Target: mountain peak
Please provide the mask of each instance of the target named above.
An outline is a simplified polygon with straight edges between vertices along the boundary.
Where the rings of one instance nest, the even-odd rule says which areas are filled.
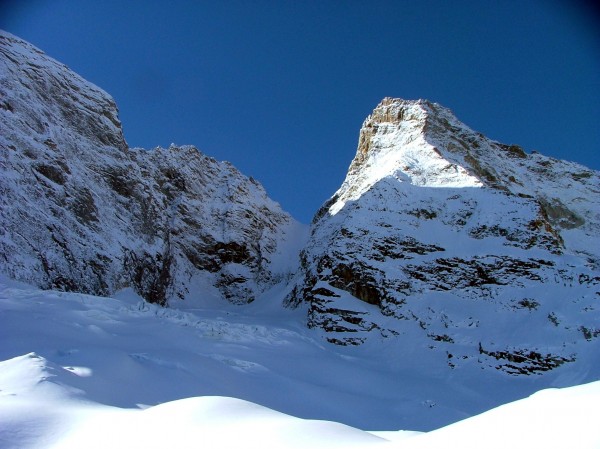
[[[427,348],[418,357],[436,357],[450,369],[498,369],[509,375],[536,375],[578,361],[580,344],[594,338],[589,326],[597,317],[597,308],[592,306],[598,295],[600,255],[593,242],[600,233],[600,174],[573,163],[524,152],[519,146],[497,143],[464,125],[445,107],[423,100],[410,101],[386,97],[365,121],[361,129],[357,151],[343,185],[315,216],[310,238],[301,256],[303,273],[287,298],[289,305],[308,304],[309,327],[320,328],[331,342],[344,345],[359,345],[375,338],[392,338],[408,364],[415,347]]]
[[[364,122],[360,131],[357,152],[349,168],[347,177],[335,196],[336,200],[331,205],[330,212],[334,214],[342,208],[346,202],[356,200],[376,183],[385,178],[390,177],[421,187],[481,187],[485,184],[473,171],[466,168],[463,160],[451,156],[441,149],[444,145],[436,145],[436,136],[445,130],[468,132],[473,133],[469,128],[458,121],[449,110],[427,100],[407,100],[385,97]]]
[[[437,103],[432,102],[426,99],[409,100],[400,98],[388,97],[384,97],[367,118],[363,124],[363,128],[367,125],[373,126],[383,124],[399,124],[403,122],[413,122],[422,126],[423,131],[427,131],[428,127],[428,123],[432,120],[448,120],[457,121],[452,112],[446,108]]]
[[[578,164],[546,157],[538,153],[528,154],[520,146],[503,144],[490,139],[461,122],[448,108],[428,100],[409,100],[385,97],[365,120],[361,128],[356,154],[350,165],[346,178],[341,187],[316,215],[315,220],[320,219],[325,213],[336,214],[349,202],[356,201],[376,184],[386,179],[417,187],[434,188],[488,188],[521,197],[538,198],[544,214],[555,227],[569,229],[581,227],[587,235],[594,235],[600,230],[600,223],[597,215],[598,199],[590,194],[589,186],[599,186],[600,178],[598,173]],[[579,250],[589,251],[576,243],[576,239],[571,242]]]

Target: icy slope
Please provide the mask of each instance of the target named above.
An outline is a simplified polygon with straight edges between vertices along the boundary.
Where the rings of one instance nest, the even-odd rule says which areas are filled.
[[[0,135],[0,270],[12,277],[44,287],[107,295],[123,287],[132,286],[148,301],[161,304],[191,296],[200,289],[214,298],[246,303],[293,272],[305,230],[269,198],[257,182],[243,175],[226,162],[218,162],[189,146],[153,150],[129,149],[124,139],[114,102],[107,94],[29,44],[3,31],[0,35],[0,124],[2,131]]]
[[[485,447],[491,449],[513,447],[541,447],[549,449],[559,449],[569,447],[591,448],[600,447],[600,432],[597,428],[597,402],[600,398],[600,381],[564,389],[543,390],[526,399],[507,404],[474,417],[435,431],[420,435],[406,441],[397,447],[410,449],[423,448],[459,448],[464,449]]]
[[[295,313],[281,311],[274,317],[254,305],[248,306],[254,316],[250,324],[232,310],[199,310],[183,313],[148,305],[123,291],[117,299],[39,290],[2,279],[0,283],[0,340],[9,344],[0,345],[0,447],[5,448],[195,447],[228,448],[236,446],[263,448],[472,447],[563,447],[596,448],[600,443],[596,410],[600,394],[599,382],[571,388],[546,391],[428,433],[390,430],[409,429],[418,421],[430,430],[458,419],[459,415],[450,406],[463,408],[463,417],[475,413],[472,403],[476,391],[455,391],[452,377],[433,379],[425,369],[412,378],[395,365],[391,352],[384,351],[378,355],[361,347],[320,346]],[[487,384],[482,372],[479,397],[489,409],[493,396],[508,396],[501,383]],[[331,421],[335,419],[376,431],[368,432]],[[415,397],[426,394],[429,399],[417,402]],[[245,401],[225,396],[246,397]]]
[[[597,302],[600,291],[599,250],[600,174],[579,165],[525,153],[519,148],[490,141],[458,121],[447,109],[429,102],[385,99],[365,122],[361,131],[358,149],[343,185],[314,218],[310,239],[302,255],[302,271],[288,300],[291,305],[308,308],[309,326],[323,330],[326,339],[339,344],[360,344],[370,339],[389,338],[408,363],[414,356],[434,359],[438,369],[453,370],[461,380],[468,371],[491,368],[512,375],[540,374],[557,369],[579,380],[589,379],[590,367],[598,371],[598,343],[600,314]]]
[[[258,300],[242,308],[215,303],[214,307],[178,310],[145,303],[130,291],[118,293],[117,299],[54,291],[43,291],[0,279],[0,361],[32,353],[43,359],[44,369],[52,374],[40,388],[53,390],[55,382],[65,386],[80,399],[123,408],[145,407],[194,396],[228,396],[254,402],[301,418],[331,420],[358,427],[385,430],[408,428],[417,430],[432,429],[485,410],[508,400],[522,397],[537,387],[535,383],[517,385],[498,396],[483,393],[495,380],[482,378],[478,386],[465,396],[463,386],[456,389],[448,379],[443,379],[420,364],[408,367],[392,356],[389,347],[341,348],[324,342],[306,327],[304,314],[274,306],[267,300]]]

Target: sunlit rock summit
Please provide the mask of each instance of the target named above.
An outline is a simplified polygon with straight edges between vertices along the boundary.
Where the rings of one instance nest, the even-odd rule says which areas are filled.
[[[578,164],[527,153],[518,146],[495,143],[458,121],[448,109],[424,100],[384,99],[362,125],[357,152],[342,186],[315,216],[309,232],[272,201],[256,181],[239,173],[230,163],[215,161],[189,145],[146,150],[127,147],[114,102],[108,95],[29,44],[9,34],[0,33],[0,164],[0,270],[11,277],[44,288],[108,295],[129,286],[147,301],[175,307],[181,300],[198,303],[226,301],[244,305],[278,284],[282,305],[307,312],[307,325],[333,344],[356,345],[387,341],[404,361],[419,358],[444,369],[497,369],[508,375],[532,375],[579,363],[581,374],[597,359],[600,315],[600,175]]]
[[[308,326],[321,329],[329,342],[358,345],[374,338],[395,339],[406,354],[435,352],[451,369],[467,365],[497,368],[511,374],[539,373],[577,360],[577,353],[600,334],[598,304],[599,287],[600,183],[599,174],[580,165],[525,152],[518,146],[495,143],[458,121],[449,110],[435,103],[385,98],[362,125],[357,152],[341,187],[313,218],[310,241],[301,253],[302,269],[291,294],[287,298],[288,305],[308,307]]]

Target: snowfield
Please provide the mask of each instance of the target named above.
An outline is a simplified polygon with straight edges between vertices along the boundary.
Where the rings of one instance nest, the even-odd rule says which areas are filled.
[[[0,414],[0,448],[111,448],[194,447],[293,448],[412,447],[439,448],[600,447],[598,402],[600,398],[600,252],[600,172],[490,140],[461,123],[448,109],[428,101],[385,98],[362,125],[356,154],[341,188],[317,213],[310,227],[300,224],[269,198],[263,187],[227,162],[219,162],[188,145],[148,151],[127,147],[113,98],[23,40],[0,30]]]
[[[477,391],[457,393],[454,408],[432,400],[417,402],[431,382],[424,372],[422,384],[406,376],[390,360],[386,365],[382,353],[371,355],[362,348],[341,348],[323,343],[314,333],[304,328],[298,312],[275,308],[263,300],[240,316],[233,305],[218,309],[172,310],[148,305],[127,290],[112,298],[40,290],[2,278],[0,282],[0,416],[0,448],[178,447],[245,448],[460,447],[568,447],[589,448],[600,447],[599,415],[600,381],[570,388],[547,390],[425,434],[409,430],[435,427],[458,419],[458,405],[468,408],[468,397]],[[411,422],[405,415],[413,415],[414,426],[395,431],[394,423]],[[451,379],[438,379],[438,390],[451,389]],[[444,397],[432,386],[429,395],[437,400]]]

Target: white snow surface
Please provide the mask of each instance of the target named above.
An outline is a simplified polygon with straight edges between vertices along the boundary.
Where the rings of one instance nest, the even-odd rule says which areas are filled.
[[[249,448],[400,448],[561,447],[600,448],[597,404],[600,399],[600,381],[570,388],[547,390],[425,434],[388,423],[382,417],[391,414],[400,422],[399,415],[411,413],[424,422],[436,414],[435,387],[430,399],[418,403],[413,395],[424,386],[397,371],[381,357],[361,350],[323,346],[304,330],[293,313],[281,311],[276,320],[269,308],[256,304],[251,322],[231,310],[174,311],[145,304],[127,290],[112,298],[40,290],[4,279],[0,281],[0,446],[4,448],[88,448],[113,447],[144,448],[172,447]],[[350,416],[369,424],[361,429],[334,421],[350,421]],[[396,378],[395,389],[377,391],[381,381],[390,386],[391,378]],[[438,379],[439,390],[448,388],[450,379]]]

